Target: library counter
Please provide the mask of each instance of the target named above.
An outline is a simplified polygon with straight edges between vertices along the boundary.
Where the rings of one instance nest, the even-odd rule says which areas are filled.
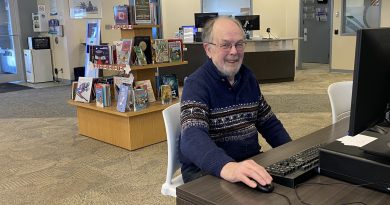
[[[254,73],[257,79],[260,83],[279,82],[293,81],[295,76],[295,51],[293,45],[294,40],[299,40],[299,38],[260,39],[253,38],[255,39],[248,40],[245,49],[245,54],[243,64],[249,67]],[[164,74],[169,74],[173,73],[177,75],[180,83],[182,83],[185,77],[189,75],[204,63],[207,59],[202,42],[195,42],[193,43],[186,43],[185,46],[187,50],[184,54],[184,60],[190,62],[186,65],[178,67],[172,67],[165,69],[160,73]]]

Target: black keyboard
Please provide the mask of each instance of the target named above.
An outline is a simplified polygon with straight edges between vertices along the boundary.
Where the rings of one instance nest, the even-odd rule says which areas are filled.
[[[301,183],[318,174],[317,169],[319,165],[319,147],[322,145],[316,145],[300,152],[288,158],[275,163],[271,165],[266,167],[266,169],[270,174],[273,178],[273,182],[289,187],[294,188],[296,187],[296,185]]]

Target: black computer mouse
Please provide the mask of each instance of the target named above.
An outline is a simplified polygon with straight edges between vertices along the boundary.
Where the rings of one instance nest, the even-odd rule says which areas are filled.
[[[270,193],[274,190],[274,186],[273,183],[268,184],[264,186],[260,184],[257,182],[256,181],[257,185],[255,189],[261,192],[266,193]]]

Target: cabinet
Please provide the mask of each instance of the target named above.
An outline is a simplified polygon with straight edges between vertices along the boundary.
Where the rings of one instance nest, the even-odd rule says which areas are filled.
[[[96,106],[95,103],[82,103],[69,100],[68,103],[76,107],[79,130],[79,134],[83,135],[111,144],[130,150],[137,149],[166,140],[165,128],[161,111],[170,105],[162,105],[160,101],[150,103],[149,107],[138,112],[133,111],[123,113],[116,111],[116,102],[110,107],[101,108]],[[149,79],[152,83],[154,91],[156,90],[155,85],[155,76],[159,69],[172,66],[187,64],[187,62],[179,62],[175,63],[150,64],[143,66],[131,66],[132,73],[134,74],[136,80],[144,80]],[[121,27],[113,29],[121,29],[122,38],[134,38],[135,35],[151,35],[151,28],[154,26],[129,26],[125,28]],[[174,100],[173,103],[179,102],[179,100]]]
[[[27,82],[34,83],[53,81],[52,65],[51,56],[51,50],[49,49],[41,49],[37,50],[33,49],[25,49],[24,51],[24,55],[26,74]]]

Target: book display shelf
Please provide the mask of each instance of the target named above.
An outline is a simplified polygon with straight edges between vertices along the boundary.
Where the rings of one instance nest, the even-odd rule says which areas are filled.
[[[163,105],[160,100],[149,104],[147,108],[137,112],[133,111],[123,112],[116,111],[116,101],[109,107],[97,107],[95,103],[85,103],[68,100],[69,104],[76,107],[79,130],[79,134],[83,135],[114,145],[130,150],[134,150],[166,140],[166,133],[162,114],[162,110],[171,105]],[[158,70],[167,67],[187,64],[187,61],[179,62],[152,64],[137,66],[131,65],[131,71],[137,81],[142,80],[150,80],[153,87],[154,92],[156,92],[155,81],[155,76],[158,75]],[[159,25],[124,25],[119,26],[112,26],[112,29],[121,29],[121,39],[126,39],[133,38],[140,35],[147,35],[152,36],[152,28]],[[124,67],[120,65],[102,65],[96,67],[99,69],[105,69],[120,70]],[[176,99],[171,103],[177,103],[180,99]]]

